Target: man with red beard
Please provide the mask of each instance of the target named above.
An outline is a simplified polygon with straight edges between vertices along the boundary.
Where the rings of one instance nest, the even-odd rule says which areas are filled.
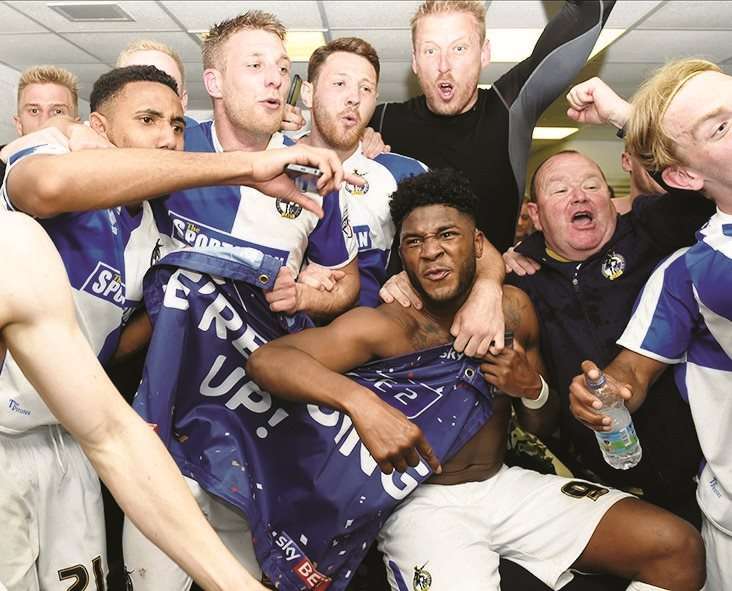
[[[508,280],[528,293],[538,314],[542,337],[541,349],[550,377],[549,382],[560,395],[560,443],[551,447],[577,476],[590,473],[615,487],[643,489],[643,498],[698,523],[699,516],[694,497],[695,484],[692,480],[701,457],[688,407],[678,394],[670,373],[661,377],[652,388],[643,410],[634,414],[634,422],[643,446],[643,457],[638,467],[620,472],[606,465],[593,434],[569,413],[568,389],[572,378],[579,373],[581,361],[591,355],[603,367],[620,351],[615,342],[622,333],[632,313],[633,302],[658,262],[676,249],[693,243],[695,230],[715,211],[712,203],[697,195],[676,191],[665,195],[641,196],[635,199],[631,212],[620,217],[613,206],[603,172],[595,162],[578,152],[564,151],[550,157],[539,166],[531,181],[529,211],[537,231],[516,247],[517,252],[539,262],[542,267],[532,275],[518,276],[512,272]],[[686,441],[686,445],[671,457],[667,452],[668,440]]]
[[[423,173],[427,169],[421,162],[398,154],[386,153],[369,160],[363,153],[360,141],[363,132],[374,111],[376,104],[380,66],[378,55],[370,44],[359,38],[339,38],[317,49],[309,59],[308,80],[303,86],[302,97],[304,105],[312,111],[312,132],[299,141],[313,146],[332,149],[339,155],[347,172],[361,177],[364,182],[360,187],[347,183],[341,190],[341,198],[348,202],[350,218],[359,248],[358,259],[361,287],[359,304],[373,307],[379,304],[378,292],[385,279],[390,250],[394,237],[394,225],[389,214],[389,200],[399,181],[407,177]],[[499,253],[487,242],[479,262],[479,278],[466,305],[457,315],[453,333],[456,337],[456,349],[473,354],[481,347],[480,352],[485,353],[494,334],[489,318],[501,318],[491,307],[486,310],[486,300],[492,307],[494,293],[500,295],[500,285],[503,279]],[[335,285],[339,272],[310,266],[310,270],[300,275],[301,281],[313,273],[319,274],[322,285]],[[497,329],[502,339],[503,323]]]

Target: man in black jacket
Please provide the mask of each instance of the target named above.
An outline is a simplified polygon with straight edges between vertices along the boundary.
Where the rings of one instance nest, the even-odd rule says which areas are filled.
[[[651,390],[645,405],[633,417],[643,450],[643,458],[638,466],[625,472],[613,469],[604,462],[593,433],[573,418],[568,408],[568,386],[585,358],[595,359],[602,366],[610,362],[620,350],[615,343],[630,318],[635,298],[659,261],[679,248],[694,243],[694,233],[714,212],[714,204],[695,192],[675,191],[664,195],[637,197],[629,213],[619,216],[612,205],[605,177],[597,164],[580,153],[566,150],[552,156],[539,166],[531,182],[529,212],[538,231],[516,247],[516,252],[542,263],[536,274],[521,277],[511,274],[510,281],[528,293],[539,315],[542,339],[541,350],[562,404],[559,455],[575,470],[588,469],[613,486],[642,488],[646,499],[669,509],[698,524],[699,518],[694,496],[695,485],[692,480],[701,457],[688,407],[681,399],[670,375],[661,377]],[[689,443],[669,454],[668,441],[684,441]]]

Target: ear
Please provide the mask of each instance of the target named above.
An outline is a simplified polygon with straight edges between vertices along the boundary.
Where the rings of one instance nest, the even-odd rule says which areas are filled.
[[[314,89],[312,83],[303,81],[301,88],[301,92],[300,97],[306,109],[312,110]]]
[[[17,134],[19,137],[23,135],[21,123],[19,117],[15,114],[12,118],[14,124],[16,129]]]
[[[203,82],[207,92],[211,98],[223,98],[222,85],[222,79],[221,74],[217,69],[210,68],[203,71]]]
[[[704,180],[703,176],[694,170],[683,166],[675,165],[662,170],[662,178],[666,184],[672,187],[684,190],[690,190],[699,191],[703,189],[704,185]]]
[[[527,211],[530,217],[535,228],[540,231],[543,231],[539,216],[539,209],[537,203],[533,202],[527,202]]]
[[[183,110],[185,111],[187,110],[188,102],[188,94],[187,90],[183,90],[182,94],[181,95],[181,102]]]
[[[412,58],[411,62],[412,64],[412,70],[415,75],[417,74],[417,69],[416,56],[415,51],[416,53],[416,49],[413,47],[411,56]]]
[[[482,257],[484,242],[486,240],[484,235],[481,231],[476,228],[474,238],[476,258],[480,258]]]
[[[621,157],[621,166],[624,172],[631,173],[632,169],[632,164],[630,155],[627,151],[623,151]]]
[[[98,112],[91,112],[89,118],[89,126],[100,135],[109,141],[110,139],[107,133],[109,127],[109,123],[105,116]]]
[[[486,39],[481,50],[481,69],[482,69],[488,66],[490,62],[491,56],[490,40]]]

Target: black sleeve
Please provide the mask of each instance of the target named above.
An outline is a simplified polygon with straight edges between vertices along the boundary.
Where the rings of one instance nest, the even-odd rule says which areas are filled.
[[[382,130],[384,116],[388,103],[382,103],[377,106],[371,119],[368,126],[375,130],[383,135]]]
[[[627,215],[631,215],[634,221],[657,247],[662,252],[671,253],[680,248],[694,244],[696,240],[695,233],[716,211],[715,203],[698,192],[679,190],[673,190],[664,195],[644,196],[637,197],[633,202],[632,209]]]
[[[523,112],[523,117],[532,127],[541,114],[564,90],[573,80],[585,64],[614,5],[616,0],[568,0],[557,15],[550,20],[537,42],[531,55],[500,78],[494,85],[507,108],[511,109],[519,98],[521,103],[519,107]]]

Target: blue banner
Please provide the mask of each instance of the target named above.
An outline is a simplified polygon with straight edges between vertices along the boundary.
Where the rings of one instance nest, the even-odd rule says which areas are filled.
[[[325,407],[285,402],[261,390],[246,374],[244,367],[249,354],[268,340],[312,325],[305,315],[289,317],[270,313],[260,287],[270,287],[282,262],[267,255],[241,257],[192,249],[171,253],[149,272],[145,281],[145,304],[155,325],[145,372],[134,406],[144,419],[154,424],[184,474],[197,480],[203,488],[244,512],[251,526],[257,557],[266,575],[283,591],[343,590],[393,508],[431,474],[425,461],[403,473],[383,474],[361,442],[349,416]],[[474,360],[464,358],[449,345],[366,365],[347,374],[418,424],[443,463],[456,453],[490,418],[492,395]]]

